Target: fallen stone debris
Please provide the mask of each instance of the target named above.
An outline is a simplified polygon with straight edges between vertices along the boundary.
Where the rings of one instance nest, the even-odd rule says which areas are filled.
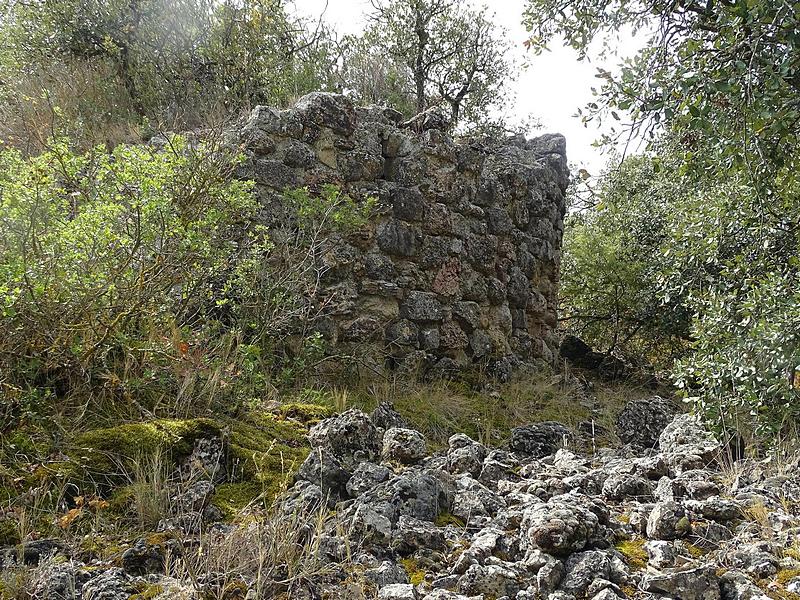
[[[451,437],[447,449],[432,452],[421,433],[404,427],[380,428],[362,411],[350,410],[317,423],[308,434],[313,447],[290,487],[277,500],[272,517],[306,525],[320,571],[297,578],[275,573],[268,586],[243,579],[238,594],[215,594],[213,572],[194,579],[165,576],[164,554],[168,545],[140,540],[125,550],[116,564],[90,564],[70,559],[64,546],[42,542],[24,552],[25,561],[41,562],[35,573],[35,598],[127,599],[132,598],[247,598],[427,600],[614,600],[619,599],[756,600],[800,598],[800,470],[797,465],[780,476],[772,464],[747,459],[726,463],[722,446],[692,415],[678,414],[654,435],[652,421],[664,424],[664,403],[656,399],[627,406],[621,428],[634,443],[583,454],[580,436],[557,423],[540,423],[516,429],[507,448],[490,448],[460,433]],[[249,526],[246,519],[239,523],[204,523],[200,537],[205,544]],[[192,491],[191,514],[198,514],[212,482]],[[402,422],[384,405],[378,411],[382,423]],[[145,585],[155,586],[156,595],[139,595]],[[61,556],[61,560],[44,560],[44,554]],[[183,552],[192,545],[183,538]]]

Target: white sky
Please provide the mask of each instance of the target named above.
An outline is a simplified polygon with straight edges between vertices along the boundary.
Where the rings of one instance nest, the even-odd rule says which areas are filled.
[[[566,135],[568,158],[571,164],[587,169],[593,175],[599,174],[609,157],[591,145],[600,133],[592,123],[587,129],[575,115],[577,108],[585,106],[592,98],[591,88],[601,83],[595,76],[598,65],[615,72],[617,59],[607,64],[580,62],[572,49],[551,43],[551,51],[538,56],[525,50],[523,43],[527,36],[521,23],[525,0],[486,0],[495,14],[496,23],[507,30],[517,62],[528,64],[512,87],[515,92],[514,106],[508,107],[507,113],[520,120],[530,114],[542,123],[542,131],[531,131],[530,136],[554,131]],[[364,26],[364,16],[370,7],[368,0],[328,0],[324,19],[341,34],[360,32]],[[295,0],[294,4],[299,14],[317,18],[325,8],[326,0]],[[622,33],[618,42],[622,55],[632,55],[642,42]],[[482,0],[467,0],[476,6],[485,4]]]

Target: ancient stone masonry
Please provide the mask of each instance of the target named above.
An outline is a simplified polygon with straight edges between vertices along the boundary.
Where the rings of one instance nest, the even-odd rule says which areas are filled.
[[[292,109],[280,111],[258,106],[237,132],[249,158],[245,175],[254,179],[268,213],[280,214],[280,194],[285,188],[335,183],[355,197],[375,196],[379,201],[377,212],[366,230],[332,244],[323,259],[326,265],[322,294],[335,300],[321,329],[332,346],[354,350],[369,368],[456,370],[472,364],[486,364],[505,374],[517,363],[553,362],[557,346],[555,334],[558,272],[568,176],[564,137],[550,134],[530,140],[518,136],[499,140],[453,140],[435,112],[425,113],[404,124],[394,110],[378,107],[355,108],[345,96],[317,93],[302,97]]]

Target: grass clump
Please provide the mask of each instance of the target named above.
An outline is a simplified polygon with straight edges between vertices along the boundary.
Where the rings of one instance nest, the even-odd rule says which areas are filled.
[[[355,384],[348,388],[347,401],[349,405],[369,412],[382,402],[389,402],[416,429],[423,433],[433,449],[446,448],[449,437],[455,433],[465,433],[474,439],[488,445],[498,445],[507,440],[513,427],[539,421],[557,420],[572,428],[591,417],[590,410],[581,403],[577,382],[546,374],[526,377],[498,386],[495,391],[487,391],[472,386],[467,382],[442,380],[426,383],[390,381],[370,382],[360,388]]]

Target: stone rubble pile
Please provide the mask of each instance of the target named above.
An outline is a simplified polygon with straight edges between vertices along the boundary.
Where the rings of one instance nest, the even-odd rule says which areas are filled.
[[[657,397],[630,403],[619,418],[620,435],[632,443],[619,448],[603,448],[593,456],[576,453],[576,435],[559,423],[547,422],[514,429],[507,449],[489,448],[461,434],[451,437],[447,451],[427,455],[423,435],[410,429],[370,427],[367,415],[352,410],[320,423],[312,433],[315,446],[295,485],[283,500],[284,511],[294,511],[325,498],[337,515],[338,534],[331,531],[331,547],[356,547],[354,561],[384,600],[542,599],[547,600],[612,600],[624,598],[696,600],[755,600],[800,597],[800,586],[800,476],[773,476],[763,463],[742,461],[724,466],[726,453],[714,437],[691,414],[674,415],[667,402]]]
[[[39,598],[129,599],[138,581],[155,581],[163,591],[157,598],[246,598],[426,600],[615,600],[619,599],[734,600],[800,599],[800,464],[780,475],[769,461],[726,461],[725,448],[691,415],[679,414],[664,425],[665,401],[656,398],[629,403],[620,420],[620,432],[633,442],[617,448],[601,448],[593,454],[580,453],[580,435],[555,422],[537,423],[515,429],[506,448],[489,448],[463,434],[452,435],[446,450],[431,452],[422,433],[408,428],[392,409],[382,405],[373,417],[354,409],[321,421],[308,434],[313,448],[291,486],[276,502],[277,513],[313,538],[320,567],[318,575],[307,575],[300,586],[276,579],[268,594],[256,595],[253,581],[242,580],[242,596],[208,596],[213,573],[191,582],[164,577],[162,560],[144,541],[127,549],[118,565],[90,568],[75,561],[52,562],[38,575]],[[227,536],[238,526],[217,524],[210,529]],[[67,594],[67,579],[76,591]],[[322,515],[321,530],[313,524]]]

